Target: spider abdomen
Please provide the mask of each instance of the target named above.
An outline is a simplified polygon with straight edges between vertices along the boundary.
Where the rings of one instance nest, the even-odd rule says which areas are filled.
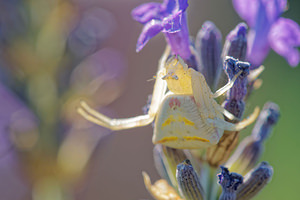
[[[153,141],[154,144],[162,143],[163,144],[170,147],[183,149],[200,148],[207,147],[217,143],[222,135],[224,131],[212,126],[208,123],[203,118],[199,110],[192,95],[179,95],[173,94],[165,97],[162,103],[156,118],[154,130]]]

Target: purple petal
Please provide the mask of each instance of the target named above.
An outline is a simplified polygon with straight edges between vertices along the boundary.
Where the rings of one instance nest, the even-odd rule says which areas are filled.
[[[165,13],[166,12],[170,14],[175,14],[179,11],[185,12],[184,11],[187,9],[188,5],[187,0],[164,0],[164,3],[162,5],[162,11],[163,9]]]
[[[178,11],[182,11],[183,12],[187,9],[188,5],[188,1],[186,0],[177,0],[178,5],[177,3],[178,6],[177,9],[178,7]]]
[[[182,26],[186,25],[184,20],[183,13],[186,9],[188,7],[187,0],[165,0],[163,4],[153,3],[144,4],[136,8],[132,11],[132,15],[134,19],[140,22],[145,24],[145,25],[139,38],[137,43],[136,50],[138,52],[144,47],[149,40],[157,34],[162,31],[166,33],[175,33],[179,32],[182,28]]]
[[[272,22],[276,22],[274,21],[277,20],[286,8],[287,6],[287,0],[261,0],[262,2],[265,6],[267,18]]]
[[[246,60],[250,62],[251,64],[251,69],[254,69],[260,66],[261,65],[268,54],[270,49],[269,43],[267,37],[267,33],[264,33],[262,34],[257,31],[253,30],[250,30],[247,37],[248,41],[247,58]]]
[[[190,59],[191,53],[189,45],[190,45],[188,28],[187,24],[186,13],[182,13],[181,22],[181,27],[180,31],[171,32],[165,31],[165,37],[167,42],[170,46],[173,54],[179,55],[185,60]],[[173,30],[175,30],[175,26],[174,25]]]
[[[177,14],[169,16],[169,17],[163,19],[162,23],[163,27],[164,27],[163,32],[174,33],[180,31],[182,26],[182,12],[178,12]]]
[[[286,0],[233,0],[233,4],[236,11],[239,14],[241,18],[245,20],[250,27],[254,27],[256,24],[258,20],[264,20],[261,16],[259,17],[257,16],[263,14],[265,19],[266,18],[271,23],[275,21],[280,15],[284,10],[286,8],[287,2]]]
[[[162,6],[161,9],[162,7],[162,11],[170,14],[173,12],[177,4],[177,0],[164,0],[164,1],[161,6]]]
[[[131,14],[134,20],[135,20],[143,24],[147,23],[148,22],[153,19],[160,19],[161,15],[161,9],[162,5],[160,3],[156,3],[152,2],[153,3],[146,3],[139,6],[132,10]]]
[[[173,33],[180,31],[182,28],[182,26],[187,26],[186,20],[184,15],[184,11],[187,9],[188,5],[187,0],[169,0],[168,3],[168,5],[172,5],[173,8],[173,4],[175,3],[175,7],[173,9],[171,14],[164,18],[163,17],[162,23],[164,27],[164,32]],[[167,6],[170,7],[172,7],[171,6]]]
[[[274,51],[285,58],[291,66],[296,66],[299,64],[300,58],[300,54],[298,50],[297,49],[300,45],[300,28],[298,24],[294,21],[290,19],[284,18],[280,18],[272,27],[270,32],[268,38],[270,45]]]
[[[246,21],[249,26],[253,26],[255,24],[257,9],[258,11],[259,1],[260,0],[233,0],[233,5],[236,11],[242,19]]]
[[[184,12],[188,6],[187,0],[165,0],[162,4],[152,3],[142,5],[133,10],[132,13],[133,18],[138,21],[145,24],[145,25],[137,43],[136,50],[138,53],[142,49],[149,40],[161,31],[165,32],[167,34],[171,34],[179,32],[183,29],[185,29],[187,25],[186,20],[184,16]],[[188,49],[187,55],[191,53]],[[180,38],[176,34],[176,39]],[[186,33],[179,35],[186,35]],[[187,38],[188,36],[188,32],[187,30]],[[168,37],[166,41],[169,41]],[[182,41],[186,39],[184,38]]]
[[[268,40],[268,35],[272,26],[277,20],[286,5],[286,0],[259,0],[258,3],[259,3],[257,13],[256,13],[254,25],[252,23],[250,32],[249,30],[248,39],[248,48],[247,57],[248,61],[252,64],[251,69],[254,69],[260,66],[268,54],[270,49],[270,46]]]
[[[149,40],[163,30],[163,27],[161,21],[157,20],[152,20],[146,24],[143,29],[138,39],[138,41],[136,47],[136,51],[139,52],[146,44]]]
[[[160,20],[164,20],[164,18],[169,17],[167,18],[177,17],[178,14],[184,12],[188,6],[187,1],[188,0],[165,0],[163,4],[157,3],[151,2],[153,3],[146,3],[139,6],[132,10],[131,14],[134,20],[135,20],[143,24],[147,23],[153,19]]]

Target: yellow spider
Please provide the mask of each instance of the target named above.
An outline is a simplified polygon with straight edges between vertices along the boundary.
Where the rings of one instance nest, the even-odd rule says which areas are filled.
[[[173,56],[166,61],[170,51],[168,46],[160,61],[153,92],[152,99],[148,114],[130,118],[120,119],[112,119],[96,111],[88,106],[85,102],[81,102],[81,107],[78,108],[78,112],[86,119],[101,126],[114,130],[128,129],[141,126],[145,126],[149,124],[155,119],[154,132],[152,140],[153,144],[162,144],[173,148],[182,149],[188,149],[205,148],[218,143],[225,130],[230,131],[239,131],[255,121],[259,113],[259,109],[257,107],[252,115],[245,120],[236,124],[231,123],[224,120],[224,115],[230,119],[235,117],[216,102],[214,98],[216,98],[223,94],[232,87],[236,79],[242,72],[242,70],[231,80],[223,87],[214,93],[212,93],[202,74],[187,66],[179,56]]]

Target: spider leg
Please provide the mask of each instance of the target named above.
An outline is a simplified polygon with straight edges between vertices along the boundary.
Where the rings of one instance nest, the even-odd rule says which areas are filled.
[[[235,120],[240,121],[240,119],[238,118],[223,107],[221,105],[217,104],[216,105],[218,106],[219,112],[223,113],[225,117],[226,116],[229,120]]]
[[[242,70],[240,71],[230,80],[229,80],[227,84],[218,90],[213,94],[213,98],[216,98],[222,95],[223,94],[233,86],[235,81],[236,81],[237,77],[242,73]]]
[[[77,110],[79,114],[80,114],[86,119],[101,126],[108,128],[112,130],[120,130],[143,126],[150,124],[154,119],[154,116],[147,115],[143,115],[135,117],[123,119],[111,119],[104,115],[89,107],[86,103],[82,101],[81,104],[81,108],[80,106]]]
[[[211,124],[215,127],[225,130],[230,131],[239,131],[243,129],[248,126],[255,121],[259,114],[259,109],[257,106],[254,111],[249,117],[238,123],[234,124],[226,121],[222,119],[212,119],[208,118],[207,121],[207,122]]]
[[[238,120],[240,119],[236,117],[231,113],[221,106],[220,105],[220,109],[221,109],[223,114],[230,120]]]
[[[250,73],[247,78],[249,83],[253,81],[257,78],[258,78],[258,76],[264,71],[265,67],[262,65],[256,69],[250,71]]]
[[[112,119],[100,113],[88,106],[87,102],[82,101],[80,104],[81,107],[77,108],[77,112],[89,121],[112,130],[119,130],[128,129],[141,126],[145,126],[151,123],[154,119],[161,103],[165,95],[167,88],[166,82],[160,78],[163,76],[165,68],[164,68],[166,60],[168,56],[170,51],[170,47],[167,47],[160,61],[158,69],[156,81],[154,87],[151,104],[149,109],[148,114],[134,117],[130,118],[120,119]]]
[[[156,81],[155,82],[152,96],[151,103],[148,113],[150,115],[154,115],[156,114],[163,99],[167,90],[167,85],[166,81],[161,78],[165,75],[165,64],[167,60],[170,53],[170,48],[168,45],[165,50],[163,55],[160,60],[159,63]]]

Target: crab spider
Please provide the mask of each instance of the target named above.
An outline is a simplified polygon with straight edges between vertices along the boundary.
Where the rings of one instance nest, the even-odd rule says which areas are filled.
[[[242,72],[242,70],[237,74],[223,87],[214,93],[212,93],[202,74],[187,66],[179,56],[173,56],[167,60],[170,50],[168,46],[160,61],[153,92],[152,99],[148,114],[130,118],[120,119],[112,119],[96,111],[88,106],[85,102],[81,102],[81,107],[78,108],[78,112],[86,119],[101,126],[114,130],[128,129],[141,126],[145,126],[151,123],[155,118],[154,132],[152,140],[154,144],[162,144],[173,148],[182,149],[187,149],[206,148],[212,145],[217,144],[225,131],[239,131],[255,121],[259,113],[258,107],[254,111],[248,118],[236,124],[231,123],[224,120],[224,115],[232,120],[234,116],[218,104],[215,99],[223,94],[232,87],[236,79]]]

